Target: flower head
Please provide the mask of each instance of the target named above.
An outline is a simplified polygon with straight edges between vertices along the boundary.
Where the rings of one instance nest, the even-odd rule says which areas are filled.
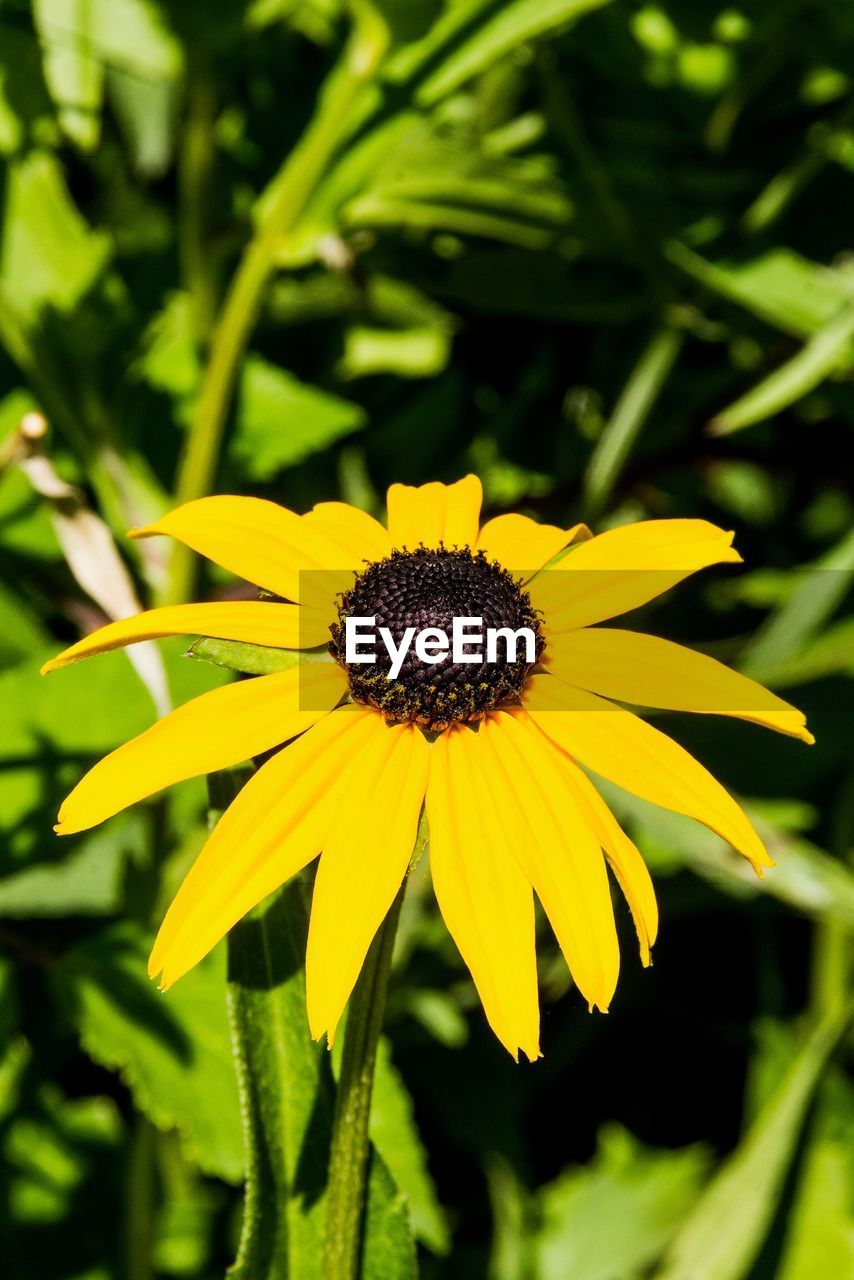
[[[317,648],[318,661],[214,690],[181,707],[95,765],[63,803],[56,830],[64,834],[86,829],[173,782],[223,768],[290,744],[262,764],[220,820],[179,890],[157,936],[148,968],[165,989],[195,965],[250,908],[318,856],[306,962],[311,1034],[331,1041],[370,944],[407,872],[422,810],[426,806],[432,879],[441,913],[472,975],[493,1031],[513,1055],[539,1056],[533,894],[541,901],[576,984],[591,1008],[607,1010],[616,986],[620,959],[607,868],[629,901],[645,966],[657,933],[656,896],[645,864],[581,766],[645,799],[703,822],[760,870],[773,864],[745,814],[719,783],[677,743],[618,703],[737,716],[810,742],[803,715],[761,686],[704,655],[649,635],[597,625],[638,607],[701,568],[740,560],[727,533],[702,520],[652,520],[591,536],[583,526],[565,530],[512,514],[480,523],[481,483],[470,475],[455,485],[392,486],[388,495],[388,527],[344,503],[322,503],[303,517],[258,498],[214,497],[188,503],[135,535],[168,534],[274,595],[277,599],[165,607],[111,624],[60,653],[44,670],[139,640],[174,634],[203,635],[287,649]],[[442,633],[469,616],[502,633],[530,632],[533,648],[509,650],[492,662],[435,647],[403,650],[415,633]],[[389,638],[389,654],[368,665],[347,654],[347,619],[370,616]]]
[[[473,552],[468,548],[427,548],[422,545],[412,550],[393,550],[389,558],[368,565],[338,600],[338,621],[332,624],[330,651],[344,668],[353,700],[376,707],[392,722],[413,721],[437,732],[459,722],[475,722],[490,710],[519,701],[526,677],[544,648],[539,617],[520,581],[481,550]],[[492,661],[481,652],[479,661],[471,661],[474,643],[463,644],[459,661],[441,652],[442,638],[453,632],[455,620],[477,619],[488,628],[513,632],[526,627],[534,637],[531,655],[497,658]],[[388,642],[384,659],[348,661],[345,639],[347,618],[372,617],[377,628],[387,627]],[[436,632],[436,665],[410,646],[415,633]],[[392,657],[401,652],[398,672]]]

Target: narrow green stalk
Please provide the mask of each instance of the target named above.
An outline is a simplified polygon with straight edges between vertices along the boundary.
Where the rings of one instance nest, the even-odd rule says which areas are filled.
[[[793,163],[774,176],[750,205],[741,219],[741,230],[748,236],[755,236],[767,230],[778,220],[793,201],[810,182],[817,177],[828,162],[829,157],[815,148],[811,148]]]
[[[313,120],[295,150],[291,153],[261,199],[261,212],[256,234],[247,247],[231,283],[211,343],[210,354],[177,480],[176,499],[180,504],[208,494],[213,486],[223,435],[242,358],[262,304],[263,293],[285,236],[294,228],[347,131],[354,98],[375,73],[387,45],[387,31],[383,25],[367,16],[357,23],[351,41],[337,70],[333,73]],[[169,602],[185,601],[192,593],[195,560],[192,551],[177,543],[172,554],[167,595]]]
[[[815,928],[811,974],[811,1010],[815,1020],[840,1015],[850,999],[851,976],[854,971],[854,943],[850,929],[841,921],[826,919],[817,923]],[[832,817],[830,847],[844,865],[851,865],[854,855],[854,775],[850,770],[839,790]]]
[[[205,348],[214,324],[216,303],[216,279],[207,242],[209,197],[215,156],[214,135],[215,106],[213,85],[206,61],[200,57],[191,57],[188,69],[185,122],[183,132],[179,173],[179,247],[182,280],[191,300],[195,340],[200,350]]]
[[[741,218],[741,231],[748,236],[754,236],[768,231],[790,207],[792,203],[822,172],[830,162],[832,155],[830,140],[834,135],[845,136],[854,118],[854,109],[849,105],[839,112],[834,120],[827,122],[820,136],[821,140],[813,140],[813,135],[809,134],[807,150],[794,161],[772,177]]]
[[[662,387],[670,374],[684,342],[684,333],[670,325],[666,325],[655,333],[630,374],[609,421],[605,427],[588,464],[583,483],[583,513],[586,518],[595,517],[604,508],[624,465]]]
[[[125,1243],[127,1280],[153,1280],[154,1272],[152,1255],[153,1239],[155,1157],[156,1132],[150,1121],[142,1115],[136,1115],[132,1137],[127,1182]]]
[[[667,294],[655,256],[641,239],[629,212],[620,198],[607,167],[599,158],[584,129],[581,118],[563,75],[559,71],[553,52],[545,48],[539,56],[538,62],[550,124],[589,188],[604,218],[627,257],[647,279],[653,292],[664,303]]]
[[[851,937],[845,926],[839,922],[827,920],[816,925],[810,978],[811,984],[811,1008],[816,1021],[822,1017],[841,1013],[848,997],[851,962]]]
[[[359,1255],[364,1214],[369,1146],[368,1128],[378,1039],[381,1029],[390,967],[403,893],[402,888],[373,942],[350,1000],[334,1117],[327,1190],[327,1212],[322,1273],[325,1280],[356,1280],[359,1272]]]

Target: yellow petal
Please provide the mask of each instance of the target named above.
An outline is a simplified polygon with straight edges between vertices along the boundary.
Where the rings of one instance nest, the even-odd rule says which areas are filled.
[[[151,610],[107,625],[86,636],[45,664],[42,669],[43,674],[88,657],[141,641],[177,635],[206,636],[280,648],[313,647],[329,637],[301,624],[298,606],[262,601],[241,601],[169,606]]]
[[[637,848],[621,828],[605,802],[584,772],[566,757],[567,775],[598,839],[610,866],[626,899],[632,915],[638,937],[642,962],[645,967],[651,963],[650,950],[656,939],[658,930],[658,912],[654,888],[648,869]]]
[[[547,524],[540,524],[522,515],[512,513],[495,517],[482,526],[478,536],[477,549],[484,551],[489,558],[497,561],[504,567],[521,573],[525,581],[579,537],[589,533],[585,526],[580,524],[566,530]]]
[[[625,630],[597,627],[554,637],[547,647],[546,664],[552,673],[567,682],[609,698],[638,705],[697,713],[717,713],[747,720],[812,743],[813,735],[808,732],[803,714],[753,680],[730,669],[710,657],[657,637]]]
[[[290,600],[300,601],[300,572],[341,568],[340,551],[319,520],[307,526],[302,517],[275,503],[261,499],[222,495],[202,498],[185,504],[148,526],[130,532],[132,537],[146,537],[159,534],[172,536],[202,555],[242,578]]]
[[[309,648],[330,641],[330,626],[338,617],[338,597],[353,587],[355,571],[349,567],[336,570],[325,570],[321,572],[305,572],[300,575],[299,625],[301,641],[299,648]]]
[[[741,558],[731,545],[733,534],[700,519],[673,519],[641,522],[607,531],[579,545],[533,582],[530,589],[534,603],[543,612],[548,632],[555,633],[574,630],[624,613],[648,602],[699,569],[721,562],[739,562]]]
[[[532,887],[520,869],[484,778],[480,734],[459,726],[442,734],[433,745],[427,804],[431,874],[440,912],[472,975],[491,1028],[515,1060],[521,1049],[531,1061],[539,1057],[539,1017]]]
[[[105,757],[86,774],[63,803],[56,829],[61,836],[87,829],[161,789],[185,779],[222,769],[267,751],[301,733],[328,713],[346,690],[346,679],[335,663],[317,662],[298,668],[221,687],[200,696],[171,713],[142,734]]]
[[[434,548],[441,543],[448,547],[475,546],[482,499],[482,487],[479,479],[471,474],[451,485],[434,482],[417,487],[396,484],[391,486],[387,496],[389,533],[393,547],[414,549],[422,543],[427,547]]]
[[[384,559],[390,554],[392,546],[388,531],[368,513],[344,503],[336,502],[319,503],[301,519],[310,530],[320,530],[328,541],[335,546],[340,562],[335,567],[361,569],[365,561],[372,562]]]
[[[370,710],[347,705],[330,714],[263,765],[247,783],[219,821],[185,879],[163,921],[149,961],[149,976],[162,974],[161,987],[166,989],[201,960],[240,918],[318,855],[336,811],[340,787],[350,765],[359,758],[376,715]]]
[[[521,869],[540,898],[578,988],[590,1004],[606,1011],[614,994],[619,970],[619,951],[605,862],[596,836],[568,783],[564,758],[540,734],[521,711],[493,713],[480,723],[479,736],[484,756],[483,767],[496,815],[505,831]]]
[[[536,723],[553,742],[594,771],[632,793],[662,807],[695,818],[721,836],[749,860],[756,870],[774,865],[745,814],[715,778],[677,743],[633,714],[593,694],[568,685],[548,674],[531,678],[525,688],[524,703]]]
[[[428,776],[430,750],[422,733],[412,724],[388,726],[375,714],[370,719],[370,731],[360,750],[358,761],[341,793],[340,806],[325,839],[314,888],[306,957],[306,985],[309,1026],[315,1040],[326,1032],[331,1046],[340,1018],[373,939],[400,887],[413,849]]]

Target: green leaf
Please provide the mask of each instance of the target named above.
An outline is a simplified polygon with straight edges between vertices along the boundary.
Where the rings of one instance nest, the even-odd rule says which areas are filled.
[[[45,152],[34,151],[10,164],[8,169],[0,260],[0,285],[14,302],[15,311],[26,325],[33,324],[46,306],[64,313],[73,309],[103,271],[110,256],[110,245],[106,236],[89,228],[69,196],[60,166],[54,157]]]
[[[93,47],[89,18],[90,6],[87,0],[34,0],[33,13],[35,23],[44,52],[44,69],[45,79],[58,110],[60,124],[68,137],[84,150],[90,150],[96,145],[100,131],[100,114],[103,97],[104,68]]]
[[[140,174],[149,178],[161,176],[168,168],[174,149],[175,123],[179,116],[180,88],[177,78],[148,79],[110,67],[106,79],[107,92],[118,122],[127,140],[134,168]]]
[[[744,806],[777,865],[760,881],[746,861],[734,854],[730,845],[707,828],[687,817],[664,810],[623,792],[600,779],[595,782],[621,820],[631,822],[638,843],[651,862],[662,865],[688,866],[720,889],[737,897],[749,898],[768,893],[813,918],[832,920],[854,928],[854,876],[842,862],[805,839],[789,834],[770,824],[750,805]]]
[[[769,525],[778,513],[780,505],[774,481],[767,468],[745,460],[727,459],[710,465],[707,476],[708,493],[716,504],[746,524]]]
[[[764,683],[776,688],[802,684],[834,675],[854,676],[854,618],[847,618],[830,626],[820,635],[800,650],[781,657],[772,664],[751,659],[751,669]]]
[[[101,1097],[65,1099],[54,1085],[46,1085],[3,1128],[4,1189],[11,1216],[20,1226],[36,1230],[58,1226],[84,1205],[91,1212],[91,1194],[100,1190],[91,1175],[96,1170],[102,1176],[115,1171],[115,1166],[98,1167],[100,1160],[118,1146],[122,1126],[117,1107],[112,1099]],[[89,1195],[84,1194],[84,1184],[89,1181]]]
[[[21,151],[24,139],[39,135],[45,142],[55,140],[57,133],[51,100],[43,78],[43,52],[28,26],[17,29],[9,20],[7,6],[0,45],[0,155],[11,156]]]
[[[191,297],[184,291],[175,291],[167,299],[162,307],[152,318],[145,333],[142,352],[134,371],[153,387],[166,393],[179,403],[195,395],[200,373],[200,365],[193,335],[193,306]]]
[[[812,391],[827,377],[850,362],[850,347],[854,332],[854,305],[841,310],[794,356],[713,419],[709,429],[714,435],[727,435],[763,420],[785,409]]]
[[[643,1146],[624,1130],[612,1125],[600,1132],[597,1152],[590,1164],[566,1171],[554,1182],[541,1189],[538,1196],[542,1222],[536,1241],[536,1280],[561,1280],[570,1275],[588,1280],[628,1280],[646,1273],[646,1268],[659,1257],[695,1201],[710,1162],[703,1148],[692,1147],[677,1151],[659,1151]]]
[[[151,936],[127,922],[99,933],[68,951],[52,976],[57,996],[76,1021],[83,1049],[99,1064],[117,1071],[132,1093],[136,1106],[161,1130],[178,1130],[187,1156],[203,1170],[235,1183],[241,1179],[243,1168],[240,1116],[225,1004],[225,955],[222,947],[212,953],[166,995],[160,994],[147,975],[146,964]]]
[[[257,356],[249,356],[244,367],[237,411],[237,425],[230,449],[230,458],[251,480],[271,480],[283,469],[327,448],[338,440],[362,428],[366,422],[366,415],[361,407],[323,390],[303,383],[286,370],[275,367]]]
[[[307,1028],[303,967],[308,918],[308,887],[297,879],[282,889],[276,898],[233,929],[228,938],[229,1003],[248,1156],[244,1218],[238,1258],[229,1274],[235,1280],[267,1280],[319,1276],[324,1220],[324,1192],[333,1102],[332,1075],[325,1049],[311,1040]]]
[[[583,481],[585,512],[588,516],[598,514],[607,500],[661,390],[671,373],[684,341],[683,334],[668,325],[655,333],[633,369],[617,401],[610,419],[604,428],[588,464]]]
[[[320,1280],[325,1209],[324,1197],[334,1101],[334,1086],[329,1055],[323,1046],[310,1040],[306,1015],[304,961],[309,909],[309,885],[298,877],[229,934],[229,998],[248,1155],[246,1199],[239,1255],[229,1275],[236,1280]],[[405,1280],[414,1275],[414,1257],[405,1203],[380,1157],[374,1151],[370,1167],[362,1280]]]
[[[123,653],[104,654],[90,663],[80,663],[42,678],[38,673],[41,664],[55,649],[0,672],[0,707],[4,708],[0,756],[0,871],[16,871],[35,858],[55,863],[70,856],[72,851],[92,842],[104,849],[99,832],[66,842],[54,840],[51,833],[60,802],[95,759],[149,727],[154,717],[149,695]],[[200,664],[181,661],[164,645],[170,685],[176,701],[181,701],[223,682],[227,677]],[[122,828],[109,826],[104,831],[116,834],[119,845],[128,838]],[[72,892],[71,877],[65,877],[65,886]]]
[[[124,873],[128,859],[142,855],[147,843],[147,832],[137,813],[119,816],[110,827],[94,832],[83,841],[69,847],[55,840],[54,853],[61,860],[37,863],[11,875],[0,877],[0,916],[10,918],[49,918],[70,915],[98,916],[112,914],[122,906]]]
[[[854,579],[854,532],[851,532],[815,564],[806,568],[795,580],[794,588],[758,631],[743,654],[741,666],[745,672],[759,679],[773,678],[774,671],[801,655],[808,656],[810,644],[845,598]]]
[[[406,1198],[396,1187],[392,1177],[378,1152],[372,1149],[369,1158],[367,1197],[360,1280],[417,1280],[416,1254],[411,1232]]]
[[[35,651],[40,651],[45,648],[48,635],[34,611],[25,608],[20,598],[0,582],[0,668],[11,666]]]
[[[205,637],[194,642],[187,651],[187,656],[201,660],[226,669],[254,675],[264,675],[291,669],[299,664],[333,661],[326,647],[310,650],[288,650]]]
[[[809,339],[825,327],[851,298],[853,285],[849,271],[824,267],[787,248],[774,248],[743,262],[723,261],[714,264],[680,243],[672,242],[666,248],[667,255],[677,266],[713,292],[733,302],[772,326],[796,338]]]
[[[742,1280],[760,1249],[775,1209],[805,1115],[828,1058],[848,1023],[848,1015],[822,1023],[808,1038],[778,1089],[753,1123],[733,1155],[727,1159],[707,1187],[674,1240],[657,1280]]]
[[[446,231],[495,239],[532,248],[552,243],[571,218],[573,206],[555,176],[535,158],[518,159],[484,152],[480,139],[466,130],[444,131],[432,121],[404,115],[356,146],[326,193],[326,204],[342,199],[341,219],[351,227],[396,227],[427,232]]]
[[[460,0],[450,6],[421,42],[402,51],[389,67],[389,75],[395,79],[409,78],[423,68],[433,68],[423,77],[417,91],[419,104],[431,105],[448,96],[463,84],[524,43],[575,21],[588,12],[603,7],[610,0],[512,0],[508,3],[496,3],[492,0]]]
[[[170,1189],[171,1193],[158,1214],[156,1241],[153,1250],[155,1269],[168,1276],[193,1277],[205,1274],[206,1267],[210,1268],[212,1236],[215,1230],[217,1211],[220,1207],[219,1188],[207,1185],[196,1179],[176,1179],[177,1186]]]
[[[427,377],[436,376],[446,366],[450,352],[450,335],[439,328],[423,327],[400,330],[355,325],[349,327],[345,335],[343,355],[337,366],[337,372],[342,378],[351,379],[383,373],[389,373],[406,378]]]
[[[815,1280],[822,1276],[851,1280],[854,1275],[854,1213],[851,1208],[854,1189],[851,1143],[838,1139],[822,1138],[812,1143],[807,1154],[800,1187],[788,1228],[785,1252],[777,1280]]]

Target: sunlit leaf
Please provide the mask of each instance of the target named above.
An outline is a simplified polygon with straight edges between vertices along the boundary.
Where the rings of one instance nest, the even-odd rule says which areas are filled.
[[[89,18],[90,6],[87,0],[34,0],[33,9],[36,26],[43,46],[45,78],[58,109],[60,122],[66,134],[82,148],[91,149],[97,142],[100,130],[100,114],[103,96],[104,68],[93,41]]]
[[[812,1280],[821,1275],[838,1277],[842,1280],[850,1280],[854,1273],[854,1217],[851,1208],[851,1191],[853,1176],[850,1145],[826,1139],[813,1144],[807,1156],[798,1203],[794,1210],[784,1258],[779,1274],[780,1280]]]
[[[816,388],[827,376],[850,364],[850,347],[854,332],[854,304],[843,309],[832,319],[793,357],[716,416],[709,426],[714,435],[726,435],[754,424],[784,410]]]
[[[598,779],[597,786],[606,794],[615,811],[632,824],[637,842],[655,865],[689,867],[727,893],[747,900],[768,893],[809,916],[854,925],[854,876],[846,865],[809,841],[770,825],[749,805],[745,806],[777,865],[760,881],[747,863],[734,855],[730,846],[714,833],[689,819],[653,806]]]
[[[318,650],[295,650],[277,649],[240,642],[227,641],[206,637],[192,643],[186,655],[227,669],[254,675],[264,675],[289,669],[302,663],[333,660],[325,647]]]
[[[71,310],[101,274],[110,256],[110,247],[106,237],[88,227],[70,197],[58,162],[46,152],[34,152],[9,165],[0,251],[0,282],[13,300],[15,309],[26,323],[33,323],[42,309],[49,307],[61,312]]]
[[[58,996],[77,1024],[82,1046],[95,1061],[118,1072],[142,1112],[161,1130],[177,1129],[189,1157],[204,1170],[233,1182],[240,1180],[244,1165],[238,1099],[225,1006],[225,954],[220,947],[164,998],[147,976],[146,964],[152,936],[128,923],[93,936],[67,953],[53,975]]]
[[[321,1280],[327,1163],[334,1101],[334,1084],[327,1050],[309,1037],[305,1004],[304,955],[308,921],[308,886],[298,878],[280,891],[277,897],[235,928],[229,938],[229,997],[249,1158],[246,1207],[238,1258],[230,1274],[237,1280]],[[407,1280],[414,1275],[414,1252],[409,1231],[406,1203],[376,1151],[370,1163],[362,1273],[366,1280]]]
[[[108,829],[94,832],[75,846],[61,848],[55,861],[41,862],[12,874],[0,877],[0,915],[9,918],[54,918],[69,915],[110,915],[122,906],[124,873],[128,860],[144,855],[146,831],[135,814],[122,817]]]
[[[842,539],[815,564],[789,576],[791,588],[752,639],[742,657],[742,669],[761,680],[774,678],[774,672],[797,660],[808,661],[813,644],[821,640],[820,631],[843,601],[854,579],[854,531]]]
[[[50,677],[39,677],[39,666],[49,654],[43,653],[0,673],[0,702],[4,717],[0,756],[0,832],[3,836],[0,866],[5,875],[22,867],[37,855],[51,864],[58,863],[91,840],[98,841],[98,832],[68,844],[57,844],[49,839],[60,802],[96,758],[148,727],[155,718],[150,699],[124,654],[111,654],[98,659],[98,679],[84,663]],[[167,670],[177,702],[224,681],[225,675],[167,653]],[[98,900],[104,903],[112,855],[108,853]],[[71,872],[59,880],[73,891]],[[117,828],[113,829],[120,847],[125,843]]]
[[[393,330],[354,326],[347,330],[343,354],[338,366],[339,375],[348,379],[383,373],[392,373],[402,377],[428,377],[438,374],[447,364],[450,347],[448,334],[438,329],[422,327],[405,330]]]
[[[807,1108],[827,1060],[847,1024],[847,1016],[820,1025],[806,1041],[784,1080],[752,1125],[733,1155],[724,1163],[695,1204],[671,1246],[658,1280],[741,1280],[757,1254],[773,1214]]]
[[[238,401],[236,430],[230,448],[231,461],[253,480],[270,480],[281,471],[326,448],[365,425],[365,415],[362,407],[323,390],[303,383],[288,371],[276,367],[258,357],[251,357],[246,362]]]
[[[511,0],[503,4],[488,0],[456,0],[423,40],[409,49],[404,49],[389,70],[393,78],[415,77],[423,68],[430,68],[418,86],[418,100],[425,104],[432,104],[484,70],[518,45],[576,21],[586,13],[601,7],[610,0]]]
[[[767,323],[795,337],[808,339],[827,325],[851,298],[854,285],[849,271],[824,267],[787,248],[770,249],[741,261],[710,262],[684,245],[674,242],[667,246],[668,256],[683,270],[715,293],[735,303]]]
[[[643,1146],[624,1130],[614,1126],[601,1131],[597,1153],[588,1165],[568,1169],[555,1181],[542,1188],[538,1197],[542,1223],[536,1238],[536,1280],[561,1280],[568,1275],[583,1276],[585,1280],[628,1280],[641,1275],[662,1252],[693,1203],[709,1165],[708,1154],[696,1146],[677,1151],[658,1151]]]

